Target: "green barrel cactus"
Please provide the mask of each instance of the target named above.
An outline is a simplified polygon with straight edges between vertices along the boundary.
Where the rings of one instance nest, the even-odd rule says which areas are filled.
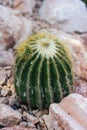
[[[29,106],[33,109],[37,108],[42,109],[47,109],[51,103],[56,102],[60,102],[62,98],[66,96],[72,91],[73,79],[72,68],[72,64],[70,58],[66,49],[62,43],[58,41],[58,40],[54,35],[47,33],[39,33],[31,36],[23,43],[18,46],[17,51],[16,62],[15,81],[15,87],[18,94],[21,97],[22,101],[28,103]]]

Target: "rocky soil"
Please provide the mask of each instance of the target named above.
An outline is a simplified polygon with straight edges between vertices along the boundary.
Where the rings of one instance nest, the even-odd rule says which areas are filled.
[[[75,0],[61,0],[58,1],[48,0],[0,0],[0,57],[0,129],[5,130],[87,130],[87,10],[85,5],[82,1],[78,0],[75,3]],[[58,104],[50,104],[49,112],[46,110],[42,111],[36,110],[32,110],[25,104],[23,104],[21,100],[17,95],[15,91],[14,84],[15,59],[16,49],[17,45],[19,44],[32,34],[40,31],[50,31],[58,37],[60,41],[65,41],[68,47],[71,51],[71,53],[74,65],[74,93],[65,98]],[[74,11],[72,10],[75,6]]]

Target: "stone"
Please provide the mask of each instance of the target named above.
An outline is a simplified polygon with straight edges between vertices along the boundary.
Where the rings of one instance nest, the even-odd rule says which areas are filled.
[[[12,95],[16,95],[14,84],[12,84],[10,88],[10,90],[12,93]]]
[[[10,78],[12,74],[11,70],[7,70],[6,72],[6,76],[9,78]]]
[[[28,123],[24,121],[23,120],[20,124],[21,127],[27,127],[28,125]]]
[[[20,112],[19,114],[19,112],[14,110],[7,105],[3,104],[0,104],[0,125],[7,126],[12,126],[18,124],[21,120],[21,116],[22,116]]]
[[[13,65],[14,63],[14,56],[12,50],[11,49],[7,51],[0,51],[0,66]]]
[[[34,6],[35,6],[35,0],[14,0],[13,7],[16,11],[17,10],[25,16],[25,15],[29,15],[27,16],[32,15]]]
[[[21,126],[15,126],[11,127],[8,127],[0,129],[3,130],[37,130],[34,128],[35,129],[31,128],[28,128]]]
[[[46,130],[44,129],[49,130],[53,130],[51,123],[50,119],[51,121],[51,119],[49,115],[43,115],[40,119],[40,124],[42,127],[40,128],[44,128],[42,129]]]
[[[85,45],[87,46],[87,33],[84,33],[79,36],[83,39]]]
[[[9,102],[8,97],[0,97],[0,104],[9,104]]]
[[[2,104],[6,99],[6,97],[0,97],[0,104]]]
[[[6,77],[6,73],[5,69],[1,68],[0,71],[0,85],[3,85],[5,82]]]
[[[10,6],[10,8],[13,4],[13,0],[3,0],[5,1],[0,0],[0,4],[3,4],[5,6]]]
[[[51,104],[50,107],[49,112],[51,119],[52,117],[53,123],[54,125],[54,121],[57,120],[58,127],[62,128],[60,129],[63,130],[86,130],[81,124],[76,121],[78,120],[76,120],[69,115],[66,111],[57,104],[53,103],[55,104]]]
[[[9,89],[6,85],[2,87],[1,94],[3,96],[7,96],[7,95],[9,91]]]
[[[32,115],[24,111],[23,114],[24,118],[25,117],[27,121],[32,123],[35,124],[39,122],[39,119],[36,117],[35,117]]]
[[[33,123],[22,121],[20,124],[20,126],[32,128],[35,128],[35,125]]]
[[[87,82],[83,80],[79,80],[77,84],[73,86],[76,86],[74,87],[75,93],[77,93],[87,98]]]
[[[70,116],[79,122],[79,124],[81,124],[86,130],[87,128],[87,98],[84,97],[78,94],[70,94],[68,97],[64,98],[60,104],[59,104],[63,110],[64,109],[67,113],[69,113]]]
[[[59,27],[59,29],[64,30],[66,32],[76,32],[74,31],[83,32],[87,32],[87,10],[85,4],[85,3],[80,0],[54,0],[56,1],[50,0],[44,0],[41,7],[39,11],[40,18],[47,21],[47,22],[56,26],[57,27]]]
[[[12,106],[15,104],[16,100],[16,94],[12,94],[12,96],[9,96],[9,100],[8,98],[9,102],[9,105]]]
[[[0,43],[0,51],[4,51],[5,49],[5,45]]]
[[[1,12],[0,15],[0,43],[5,44],[6,47],[8,48],[12,46],[14,46],[15,43],[20,43],[20,42],[25,40],[32,32],[32,21],[30,20],[28,20],[22,16],[16,11],[10,8],[5,7],[2,5],[0,5],[0,9],[2,13],[3,11],[3,15]]]

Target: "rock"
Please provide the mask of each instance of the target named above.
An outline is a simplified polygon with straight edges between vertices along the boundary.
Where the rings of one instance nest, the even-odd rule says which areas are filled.
[[[79,124],[81,124],[86,130],[87,128],[87,98],[84,97],[78,94],[70,94],[68,97],[64,98],[60,104],[60,105],[62,108],[63,109],[68,113],[69,113],[70,116],[79,122]]]
[[[9,105],[12,106],[15,104],[16,100],[16,94],[12,94],[12,96],[9,96],[9,100],[8,98],[9,102]]]
[[[9,92],[9,88],[7,86],[3,86],[1,92],[2,97],[3,96],[7,96],[8,92]]]
[[[24,121],[20,123],[20,126],[23,127],[27,127],[28,125],[28,123]]]
[[[28,113],[24,111],[23,114],[23,115],[26,119],[27,121],[32,123],[35,124],[39,122],[39,119],[38,118],[33,116],[34,115],[28,114]]]
[[[84,2],[83,2],[80,0],[54,0],[56,1],[50,0],[44,0],[41,7],[39,11],[40,18],[47,21],[49,23],[55,25],[55,26],[60,28],[60,29],[65,31],[66,32],[72,32],[76,31],[81,32],[87,32],[87,10],[85,5]]]
[[[10,6],[10,8],[13,4],[13,0],[3,0],[5,1],[0,0],[0,4],[3,4],[5,6]]]
[[[54,120],[52,124],[54,124],[54,121],[57,120],[58,126],[57,128],[59,129],[58,127],[62,128],[60,129],[62,130],[87,130],[85,128],[74,119],[65,111],[57,104],[51,104],[50,107],[50,117]]]
[[[35,5],[35,0],[14,0],[13,7],[13,8],[17,10],[25,16],[26,14],[27,16],[32,15],[33,8]]]
[[[24,126],[12,126],[14,127],[9,127],[3,128],[0,130],[35,130],[37,129],[23,127]]]
[[[13,84],[12,84],[10,88],[10,90],[12,93],[12,95],[16,95],[15,88]]]
[[[87,82],[82,80],[79,80],[77,83],[77,85],[76,83],[74,88],[76,93],[77,93],[87,98]]]
[[[0,125],[7,126],[12,126],[18,124],[21,120],[21,114],[17,111],[14,110],[7,105],[4,104],[0,104]]]
[[[3,13],[4,14],[0,13],[0,43],[7,45],[5,46],[7,47],[14,46],[15,43],[19,43],[27,38],[32,32],[32,24],[31,20],[28,20],[19,14],[18,13],[18,12],[9,8],[5,7],[1,5],[0,6],[1,13],[2,11]]]
[[[0,97],[0,104],[1,104],[7,99],[5,97]]]
[[[6,73],[5,68],[4,70],[1,66],[0,71],[0,85],[3,85],[5,82],[6,77]]]
[[[32,128],[32,129],[36,127],[35,126],[33,123],[22,121],[20,124],[20,126]]]
[[[0,51],[0,66],[13,65],[14,63],[14,56],[12,50],[8,50],[10,51]]]
[[[51,123],[50,119],[51,121],[51,119],[49,115],[43,115],[40,119],[40,125],[43,130],[53,130]]]
[[[12,73],[11,70],[7,70],[6,72],[6,76],[9,78],[10,78]]]
[[[0,43],[0,51],[4,51],[5,49],[5,45],[4,45]]]
[[[87,46],[87,33],[84,33],[79,36],[83,39],[85,45]]]

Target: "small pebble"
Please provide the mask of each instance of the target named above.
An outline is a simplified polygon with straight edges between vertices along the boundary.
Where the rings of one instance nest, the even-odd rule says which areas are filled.
[[[28,125],[28,123],[24,121],[20,123],[20,126],[27,127]]]
[[[3,96],[7,96],[8,92],[9,92],[9,88],[7,86],[3,86],[1,92],[2,97]]]

